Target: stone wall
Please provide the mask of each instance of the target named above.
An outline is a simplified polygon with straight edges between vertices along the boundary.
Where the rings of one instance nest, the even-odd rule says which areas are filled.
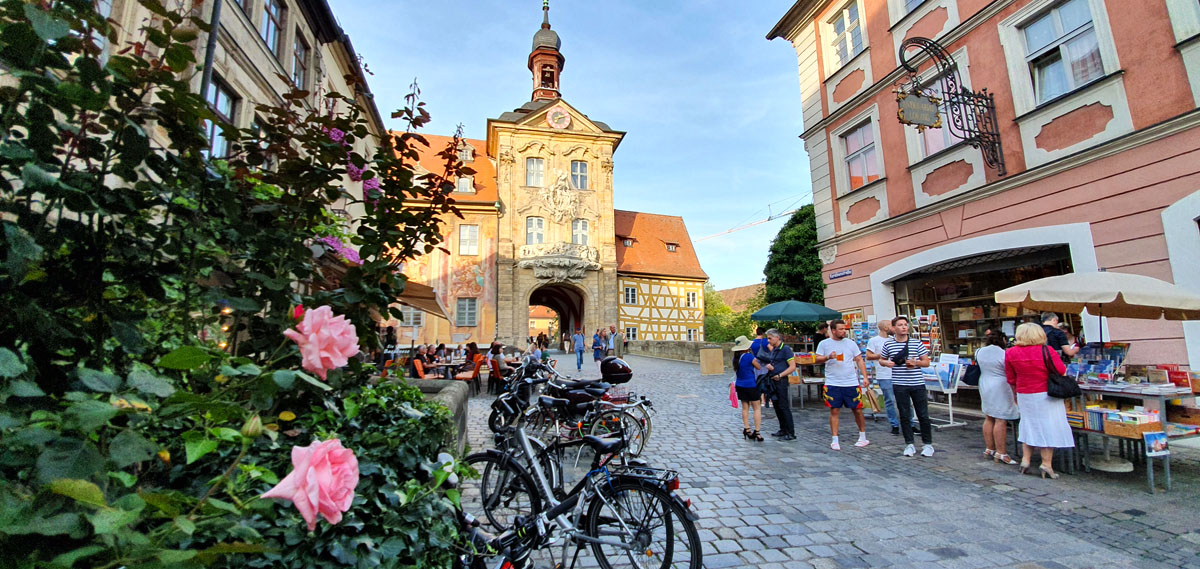
[[[467,407],[469,395],[469,385],[466,381],[448,380],[413,380],[410,384],[418,387],[428,400],[444,404],[450,411],[455,431],[452,435],[454,440],[446,440],[447,446],[453,446],[454,453],[459,454],[465,449],[467,434]]]
[[[638,355],[699,363],[699,348],[716,346],[722,348],[722,360],[727,371],[731,370],[730,363],[733,343],[718,343],[675,341],[628,341],[626,345],[625,353],[634,355]]]

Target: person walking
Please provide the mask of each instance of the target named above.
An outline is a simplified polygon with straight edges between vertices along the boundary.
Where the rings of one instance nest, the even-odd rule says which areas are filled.
[[[1012,389],[1008,384],[1005,369],[1005,350],[1007,343],[1004,333],[990,329],[985,339],[986,344],[975,353],[975,360],[980,369],[979,389],[981,401],[981,409],[985,416],[983,424],[983,436],[985,444],[984,455],[1007,465],[1018,464],[1007,453],[1007,421],[1019,419],[1020,415]]]
[[[923,445],[921,456],[932,457],[934,453],[932,442],[932,427],[928,412],[928,393],[921,368],[930,366],[930,354],[918,337],[910,336],[908,317],[901,315],[891,320],[893,337],[884,344],[881,356],[880,365],[891,368],[892,381],[899,417],[908,417],[915,412],[919,424]],[[901,432],[905,440],[906,446],[903,452],[904,457],[916,455],[914,433],[910,421],[901,421]]]
[[[900,434],[898,416],[893,388],[890,368],[877,364],[875,366],[875,379],[883,394],[886,414],[891,427],[891,434],[896,435]],[[882,348],[885,343],[890,337],[891,325],[889,320],[878,321],[878,334],[869,340],[866,349],[865,360],[878,362],[881,358]]]
[[[1072,432],[1067,420],[1064,399],[1048,397],[1047,391],[1048,373],[1051,365],[1058,374],[1066,373],[1065,366],[1059,357],[1052,357],[1043,328],[1035,323],[1024,323],[1016,329],[1016,345],[1006,350],[1004,364],[1007,383],[1015,387],[1017,404],[1020,414],[1018,439],[1022,444],[1022,458],[1018,470],[1023,474],[1029,470],[1034,447],[1038,449],[1041,461],[1039,469],[1043,478],[1057,479],[1059,475],[1053,470],[1052,461],[1055,448],[1072,448],[1074,444]]]
[[[584,336],[581,329],[576,328],[574,335],[571,338],[572,347],[577,359],[577,372],[582,372],[583,355],[586,349]]]
[[[619,358],[623,357],[624,353],[624,333],[618,330],[616,326],[614,325],[610,327],[612,341],[611,344],[614,351],[612,355],[614,355]]]
[[[607,347],[607,343],[604,337],[604,329],[597,329],[595,334],[593,337],[592,346],[594,360],[598,367],[600,363],[604,358]]]
[[[732,364],[736,372],[735,389],[738,401],[742,402],[741,413],[744,427],[743,434],[745,439],[761,442],[764,440],[761,435],[761,394],[757,385],[754,365],[755,357],[751,352],[752,342],[744,336],[739,336],[734,342]],[[753,409],[754,429],[750,429],[750,413]]]
[[[782,334],[773,328],[766,331],[767,346],[757,354],[752,365],[766,369],[765,380],[769,389],[773,390],[776,395],[775,400],[776,415],[780,424],[780,430],[772,435],[784,441],[795,440],[794,422],[791,410],[788,377],[795,369],[794,354],[790,347],[782,344]]]
[[[610,325],[607,334],[607,342],[606,355],[611,356],[615,355],[615,335],[616,329],[615,325]]]
[[[830,449],[840,451],[839,434],[841,408],[848,408],[852,411],[858,431],[858,439],[854,446],[863,447],[869,445],[865,430],[865,417],[862,410],[862,389],[869,387],[865,363],[858,345],[853,340],[846,338],[847,329],[844,321],[839,319],[831,322],[829,327],[830,337],[823,340],[818,344],[814,363],[825,365],[825,403],[830,411],[829,423],[832,435]]]

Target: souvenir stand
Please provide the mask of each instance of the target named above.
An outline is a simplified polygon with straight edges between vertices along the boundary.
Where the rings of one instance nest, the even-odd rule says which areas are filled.
[[[1154,493],[1154,459],[1160,459],[1164,470],[1166,489],[1170,489],[1169,440],[1200,437],[1200,410],[1196,394],[1200,392],[1200,372],[1179,370],[1177,364],[1134,365],[1124,361],[1130,344],[1103,341],[1103,316],[1141,319],[1200,320],[1200,297],[1170,283],[1139,275],[1099,271],[1094,273],[1075,273],[1035,280],[994,293],[997,302],[1033,309],[1075,313],[1086,312],[1100,316],[1100,342],[1086,344],[1067,366],[1067,375],[1080,383],[1081,395],[1068,403],[1068,418],[1080,447],[1084,468],[1127,472],[1132,470],[1132,462],[1110,456],[1109,441],[1117,440],[1119,454],[1146,464],[1148,487]],[[1102,438],[1103,459],[1089,456],[1090,440],[1093,436]]]
[[[788,300],[770,304],[751,314],[751,320],[755,322],[817,322],[833,320],[842,317],[840,313],[822,305],[792,300]],[[794,385],[802,386],[801,389],[807,389],[812,385],[824,384],[824,378],[816,376],[812,354],[804,354],[796,353],[797,371],[788,378],[789,384],[789,395],[791,394],[790,387]],[[805,365],[812,375],[805,376],[803,372]],[[804,398],[802,393],[800,404],[803,409]]]

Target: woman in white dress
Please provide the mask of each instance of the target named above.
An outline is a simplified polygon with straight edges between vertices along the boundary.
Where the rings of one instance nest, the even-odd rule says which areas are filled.
[[[1016,345],[1005,351],[1005,368],[1007,381],[1015,390],[1021,417],[1018,440],[1023,443],[1019,472],[1024,473],[1030,469],[1033,452],[1036,448],[1041,458],[1039,469],[1043,478],[1057,479],[1059,475],[1053,470],[1052,461],[1055,448],[1070,448],[1074,446],[1072,431],[1067,420],[1064,399],[1050,398],[1047,392],[1048,372],[1051,368],[1060,375],[1066,372],[1065,367],[1057,352],[1052,352],[1046,345],[1046,335],[1041,325],[1034,323],[1024,323],[1016,329]]]
[[[1012,389],[1008,383],[1005,372],[1005,350],[1007,342],[1005,335],[1000,330],[991,330],[986,338],[986,344],[976,352],[975,359],[980,368],[981,373],[978,386],[981,399],[981,409],[986,417],[983,424],[983,436],[985,444],[984,455],[1004,464],[1013,465],[1018,463],[1007,454],[1007,422],[1020,417]]]

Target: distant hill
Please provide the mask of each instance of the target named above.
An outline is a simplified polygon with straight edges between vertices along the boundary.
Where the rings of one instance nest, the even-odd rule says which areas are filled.
[[[745,309],[748,302],[756,294],[765,287],[765,282],[751,285],[722,290],[717,291],[721,296],[726,305],[730,307],[734,312],[739,312]]]

